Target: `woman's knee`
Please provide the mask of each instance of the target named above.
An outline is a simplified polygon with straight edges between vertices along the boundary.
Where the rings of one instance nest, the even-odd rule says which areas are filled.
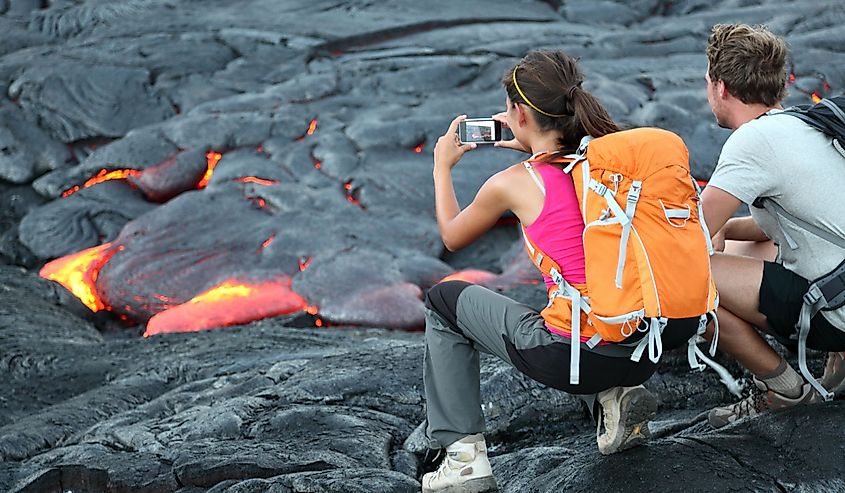
[[[425,307],[435,312],[446,320],[450,324],[457,325],[456,319],[458,298],[464,289],[473,284],[463,281],[455,280],[440,283],[429,289],[425,298]]]

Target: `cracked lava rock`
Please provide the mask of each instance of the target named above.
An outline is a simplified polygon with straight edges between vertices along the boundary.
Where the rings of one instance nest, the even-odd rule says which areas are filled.
[[[624,125],[664,127],[680,134],[688,144],[695,178],[707,180],[728,132],[717,127],[706,102],[704,45],[711,25],[718,22],[766,23],[790,42],[789,105],[839,93],[845,88],[845,8],[838,2],[698,0],[468,2],[203,0],[48,1],[0,0],[0,459],[0,491],[218,492],[418,491],[424,400],[421,375],[422,341],[422,327],[424,291],[448,275],[473,280],[538,307],[546,298],[509,217],[465,252],[444,253],[433,214],[432,145],[457,113],[488,116],[503,107],[499,76],[532,48],[555,47],[581,57],[589,88]],[[842,401],[767,415],[712,433],[701,419],[704,410],[734,400],[712,372],[690,373],[685,354],[670,353],[647,386],[660,396],[661,408],[650,445],[604,458],[595,449],[595,429],[576,398],[541,386],[496,360],[483,358],[482,391],[493,467],[503,491],[845,491],[845,448],[841,440]],[[470,152],[454,172],[458,199],[465,206],[486,178],[521,156],[496,148]],[[820,375],[821,355],[812,354],[811,368]],[[723,357],[718,360],[736,375],[742,371]]]

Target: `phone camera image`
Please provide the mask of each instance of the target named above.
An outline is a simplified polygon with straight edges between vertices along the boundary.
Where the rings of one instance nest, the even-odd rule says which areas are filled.
[[[493,141],[493,135],[492,126],[481,123],[471,123],[467,125],[467,136],[469,141],[476,142]]]
[[[502,130],[500,122],[489,119],[468,119],[460,123],[459,130],[460,141],[464,143],[491,144],[501,139]]]

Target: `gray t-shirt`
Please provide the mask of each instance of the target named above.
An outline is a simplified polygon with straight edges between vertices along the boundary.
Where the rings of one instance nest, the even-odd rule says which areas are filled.
[[[804,230],[785,219],[781,223],[799,247],[794,250],[788,246],[777,220],[764,209],[752,206],[756,199],[764,197],[771,198],[788,212],[798,218],[845,238],[845,160],[833,146],[831,138],[794,117],[786,115],[776,115],[781,110],[771,110],[769,114],[746,123],[734,131],[724,145],[717,166],[708,184],[727,192],[749,205],[751,215],[767,236],[779,245],[779,261],[786,268],[811,281],[829,272],[845,259],[845,250]],[[822,313],[834,326],[845,329],[845,306],[835,311]]]

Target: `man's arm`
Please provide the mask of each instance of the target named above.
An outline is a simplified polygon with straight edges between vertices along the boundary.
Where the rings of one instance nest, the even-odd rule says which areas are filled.
[[[708,185],[701,194],[701,200],[702,208],[706,224],[711,236],[715,236],[725,225],[742,203],[739,199],[727,192],[713,186]]]
[[[728,220],[722,229],[726,240],[753,241],[768,241],[769,238],[762,230],[752,217],[748,216],[749,217],[732,218]]]

